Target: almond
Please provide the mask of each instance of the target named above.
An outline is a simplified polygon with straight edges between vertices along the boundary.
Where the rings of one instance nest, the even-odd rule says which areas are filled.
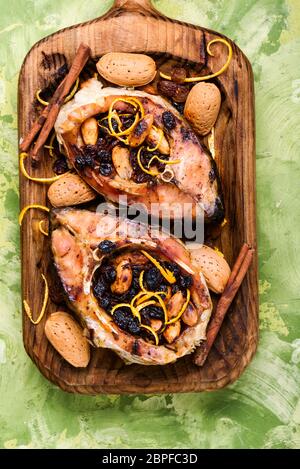
[[[154,118],[152,114],[146,114],[136,125],[131,133],[128,138],[128,142],[131,147],[135,147],[135,148],[141,145],[145,140],[149,134],[152,127]]]
[[[149,134],[147,137],[147,142],[149,143],[152,148],[156,147],[159,142],[160,142],[158,149],[159,152],[164,155],[169,155],[170,153],[170,146],[164,134],[162,138],[161,139],[161,134],[159,130],[156,128],[152,126],[150,130]]]
[[[83,334],[83,330],[70,314],[63,312],[57,312],[50,315],[45,324],[45,333],[47,338],[52,345],[63,358],[74,367],[85,367],[88,365],[90,358],[90,348],[87,340]]]
[[[105,55],[97,62],[97,69],[100,75],[108,81],[120,86],[142,86],[151,82],[156,77],[156,66],[155,62],[151,57],[142,54],[124,53],[113,52]]]
[[[179,337],[181,330],[181,323],[179,319],[178,321],[167,326],[164,332],[163,331],[163,335],[167,342],[170,344],[176,339]]]
[[[201,82],[194,86],[191,90],[187,98],[184,111],[184,115],[186,118],[200,135],[206,135],[210,132],[216,121],[220,110],[221,102],[221,94],[217,86],[211,83],[207,83]]]
[[[96,193],[76,174],[68,173],[63,177],[51,184],[51,185],[48,191],[48,196],[49,200],[54,207],[64,207],[72,205],[77,205],[88,202],[92,200],[96,197]]]
[[[222,255],[215,250],[207,246],[203,245],[199,248],[195,249],[191,251],[192,259],[194,266],[198,268],[198,270],[202,272],[206,280],[209,289],[216,293],[222,293],[228,281],[231,271],[229,266],[227,262]]]
[[[132,167],[130,163],[130,152],[128,148],[127,147],[115,146],[112,151],[112,160],[116,171],[120,178],[127,180],[131,179],[133,171]]]
[[[94,145],[97,143],[98,137],[98,131],[99,129],[97,121],[94,117],[90,117],[84,121],[81,127],[81,132],[83,140],[86,145]]]
[[[192,327],[194,326],[198,323],[199,317],[197,310],[192,303],[189,303],[181,318],[184,323],[189,326]]]

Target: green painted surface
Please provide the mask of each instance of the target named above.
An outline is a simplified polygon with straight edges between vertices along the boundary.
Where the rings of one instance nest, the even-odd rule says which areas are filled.
[[[300,215],[298,207],[300,194],[299,139],[300,113],[300,8],[298,0],[154,0],[156,7],[169,16],[210,27],[226,34],[236,41],[252,61],[256,83],[257,129],[257,178],[260,282],[261,338],[258,352],[251,365],[233,386],[215,393],[159,396],[112,396],[84,397],[65,394],[43,379],[23,350],[21,332],[19,230],[17,225],[18,199],[17,140],[16,115],[18,71],[28,48],[39,39],[63,27],[99,16],[112,4],[110,0],[0,0],[0,206],[1,227],[0,234],[0,293],[0,447],[103,447],[107,448],[126,447],[267,448],[300,447],[300,384],[299,279],[300,245],[299,241]]]

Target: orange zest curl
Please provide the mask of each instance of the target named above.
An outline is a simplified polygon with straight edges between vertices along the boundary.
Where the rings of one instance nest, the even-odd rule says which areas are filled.
[[[37,319],[35,321],[33,318],[31,309],[26,300],[23,300],[23,303],[24,309],[28,317],[32,324],[36,325],[40,323],[45,313],[47,304],[48,303],[49,293],[48,283],[46,278],[42,273],[41,275],[45,285],[45,289],[43,303],[41,311]]]
[[[214,53],[211,50],[211,45],[217,43],[222,43],[227,46],[228,51],[228,55],[227,60],[223,67],[218,71],[210,75],[194,77],[186,78],[184,81],[187,83],[194,83],[203,81],[211,79],[216,77],[220,75],[226,71],[232,59],[233,52],[231,44],[226,40],[222,38],[217,38],[210,41],[207,46],[207,51],[210,56],[214,57]],[[172,77],[161,72],[160,71],[160,76],[166,80],[172,81]]]
[[[50,212],[50,210],[48,207],[38,204],[32,204],[24,207],[21,211],[19,215],[18,222],[19,220],[19,225],[21,226],[23,219],[28,210],[33,209],[37,209],[42,210],[48,212]]]
[[[28,179],[35,182],[50,184],[56,181],[67,174],[68,173],[64,173],[50,178],[43,178],[33,177],[29,175],[25,168],[24,162],[27,157],[28,157],[28,153],[24,152],[20,154],[20,170],[23,175]]]

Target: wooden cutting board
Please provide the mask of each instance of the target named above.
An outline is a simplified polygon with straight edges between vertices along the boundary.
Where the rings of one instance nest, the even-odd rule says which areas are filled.
[[[218,337],[203,368],[194,365],[191,356],[184,357],[172,365],[144,367],[139,365],[126,366],[112,351],[102,349],[93,350],[91,361],[87,369],[78,370],[67,364],[56,352],[48,342],[44,334],[44,320],[37,326],[32,325],[23,313],[23,337],[26,350],[43,375],[66,391],[86,394],[109,393],[147,393],[201,391],[218,389],[236,380],[249,362],[256,349],[258,336],[258,307],[257,262],[256,256],[251,267],[225,320]],[[153,8],[149,0],[116,0],[111,10],[105,15],[92,21],[67,28],[48,37],[35,44],[26,57],[21,70],[19,84],[19,136],[24,136],[37,115],[35,92],[46,85],[49,74],[66,62],[70,64],[80,43],[84,42],[91,47],[93,59],[110,51],[141,52],[153,55],[161,64],[171,58],[192,65],[202,64],[214,72],[220,69],[226,59],[226,48],[221,44],[214,44],[215,57],[210,57],[206,52],[206,45],[212,39],[223,36],[215,32],[167,18]],[[223,229],[217,244],[232,265],[244,241],[256,247],[255,190],[255,141],[253,77],[250,63],[237,46],[232,42],[233,58],[228,70],[216,79],[223,95],[222,109],[216,126],[216,160],[220,172],[225,198],[227,224]],[[37,221],[43,218],[43,214],[33,210],[26,215],[21,231],[22,245],[22,295],[38,312],[42,306],[43,294],[42,272],[50,276],[49,240],[36,231]],[[32,203],[47,204],[47,186],[29,181],[20,175],[21,208]],[[43,158],[39,170],[32,170],[32,174],[50,176],[52,163],[49,158]],[[46,316],[57,309],[57,305],[49,300]]]

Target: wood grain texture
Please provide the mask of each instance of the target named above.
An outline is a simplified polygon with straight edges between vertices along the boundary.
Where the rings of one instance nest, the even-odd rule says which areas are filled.
[[[37,326],[32,325],[23,313],[23,337],[26,350],[43,375],[66,391],[86,394],[109,393],[151,393],[201,391],[218,389],[236,380],[249,362],[256,349],[258,336],[258,306],[257,261],[256,257],[232,305],[204,367],[200,368],[194,365],[191,356],[184,357],[173,365],[145,367],[137,365],[126,366],[112,351],[101,349],[93,351],[91,361],[87,369],[79,370],[71,367],[58,355],[46,339],[44,332],[45,319]],[[206,45],[213,37],[224,37],[212,31],[168,19],[153,9],[148,0],[118,0],[107,14],[93,21],[64,29],[35,44],[24,60],[19,79],[19,138],[27,132],[37,115],[36,103],[34,98],[36,90],[46,85],[49,74],[65,63],[70,63],[81,41],[90,45],[94,59],[110,51],[139,52],[150,54],[160,62],[172,59],[206,67],[214,72],[224,64],[224,49],[222,44],[214,46],[215,58],[206,55]],[[255,173],[255,143],[253,78],[251,67],[247,59],[235,44],[231,42],[233,49],[233,60],[228,70],[215,80],[222,92],[222,108],[216,127],[216,158],[222,181],[228,223],[223,230],[217,243],[232,266],[242,244],[246,241],[256,249]],[[40,274],[49,272],[51,260],[48,240],[37,232],[37,221],[45,216],[33,210],[26,215],[21,231],[22,247],[22,295],[36,311],[40,310],[43,298],[43,285]],[[33,203],[47,204],[47,187],[28,180],[21,175],[20,180],[21,207]],[[40,168],[31,171],[33,175],[51,175],[51,163],[48,158],[42,158]],[[49,301],[47,315],[59,308],[55,303]]]

